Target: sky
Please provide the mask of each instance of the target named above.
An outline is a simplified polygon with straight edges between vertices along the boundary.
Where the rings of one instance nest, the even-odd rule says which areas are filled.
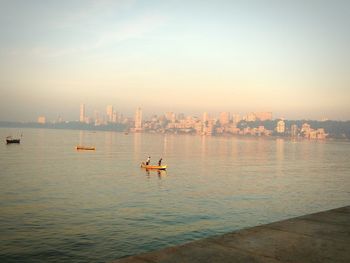
[[[43,114],[50,121],[60,116],[66,120],[77,120],[79,116],[79,105],[84,102],[88,116],[96,109],[103,113],[108,105],[112,105],[119,112],[132,116],[137,107],[141,107],[146,116],[170,111],[201,115],[203,111],[214,114],[224,111],[242,114],[257,111],[272,111],[275,117],[283,117],[289,119],[319,119],[350,120],[350,1],[298,0],[190,1],[139,1],[135,0],[115,1],[70,1],[0,0],[0,121],[33,121]]]

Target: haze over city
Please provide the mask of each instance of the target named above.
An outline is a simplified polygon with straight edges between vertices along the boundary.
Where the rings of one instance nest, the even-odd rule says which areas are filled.
[[[118,111],[132,116],[137,107],[142,107],[145,116],[170,111],[201,115],[203,111],[217,113],[223,111],[235,112],[272,111],[275,116],[293,119],[322,119],[350,120],[349,98],[350,54],[348,50],[350,43],[350,2],[344,1],[151,1],[0,1],[0,87],[2,95],[0,99],[0,121],[32,121],[42,114],[53,120],[59,115],[68,120],[77,120],[79,103],[85,103],[91,112],[95,109],[105,110],[105,105],[113,105]]]

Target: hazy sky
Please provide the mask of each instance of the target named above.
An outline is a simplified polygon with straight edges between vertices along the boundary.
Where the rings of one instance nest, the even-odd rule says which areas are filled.
[[[89,115],[95,109],[105,111],[106,105],[111,104],[120,112],[131,115],[139,105],[146,114],[169,111],[194,113],[227,111],[241,113],[255,111],[273,111],[275,117],[319,119],[325,117],[336,119],[350,119],[350,1],[295,0],[287,1],[276,0],[208,1],[133,1],[30,1],[0,0],[0,120],[35,120],[41,114],[53,120],[59,115],[68,120],[78,120],[80,102],[85,104]]]

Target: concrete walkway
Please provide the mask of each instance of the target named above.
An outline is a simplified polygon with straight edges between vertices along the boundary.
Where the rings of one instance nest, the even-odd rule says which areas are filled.
[[[137,255],[113,261],[115,263],[147,263],[157,262],[168,263],[179,262],[183,263],[188,262],[218,262],[222,263],[229,262],[313,262],[317,263],[328,262],[339,262],[350,263],[350,206],[345,207],[286,220],[242,230],[181,245],[163,249],[158,251]]]

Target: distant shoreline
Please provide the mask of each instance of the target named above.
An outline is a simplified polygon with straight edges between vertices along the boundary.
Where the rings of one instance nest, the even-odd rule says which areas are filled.
[[[288,134],[282,135],[272,135],[268,136],[260,135],[262,136],[254,135],[246,134],[246,135],[226,133],[209,135],[200,135],[193,132],[187,132],[189,133],[181,132],[158,132],[150,130],[139,132],[129,132],[129,126],[122,124],[111,124],[96,126],[89,124],[82,123],[78,122],[56,123],[50,123],[44,124],[34,123],[10,122],[0,121],[0,128],[22,128],[45,129],[66,130],[70,130],[93,131],[91,132],[102,131],[124,133],[127,131],[128,134],[141,133],[147,134],[180,135],[189,135],[193,136],[214,137],[231,138],[252,139],[268,139],[272,140],[281,139],[292,141],[350,141],[350,121],[327,121],[328,123],[330,122],[336,126],[340,123],[349,127],[349,128],[345,130],[346,137],[330,136],[325,139],[311,139],[300,137],[302,136],[292,137]],[[297,121],[290,121],[293,122],[308,122],[303,120],[299,120]],[[344,131],[344,127],[340,127],[341,130]],[[318,121],[307,121],[310,122],[320,122]]]

